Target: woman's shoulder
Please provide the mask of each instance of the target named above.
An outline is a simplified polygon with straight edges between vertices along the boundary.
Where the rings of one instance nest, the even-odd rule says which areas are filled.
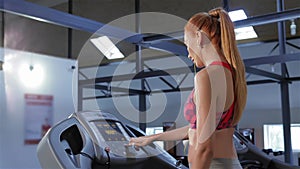
[[[210,67],[203,69],[196,73],[194,81],[195,79],[196,84],[200,84],[202,85],[207,84],[209,86],[214,85],[212,84],[217,85],[223,82],[226,78],[226,76],[224,72],[224,68],[223,70],[222,67]]]
[[[208,76],[210,76],[206,68],[204,69],[203,69],[196,73],[195,77],[194,78],[195,82],[198,84],[206,84],[210,82],[210,77]]]
[[[218,74],[220,71],[218,67],[208,67],[203,69],[202,69],[198,72],[196,73],[195,78],[201,80],[207,80],[212,77],[216,75],[214,74]]]

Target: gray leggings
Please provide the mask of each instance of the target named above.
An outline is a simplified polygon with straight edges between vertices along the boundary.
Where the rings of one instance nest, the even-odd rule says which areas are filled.
[[[213,159],[210,166],[210,169],[242,169],[242,168],[238,159],[233,159],[219,158],[215,158],[217,159]]]
[[[218,158],[214,158],[214,160],[213,158],[209,169],[242,169],[242,168],[238,159],[234,159]],[[191,168],[191,164],[189,164],[190,166]]]

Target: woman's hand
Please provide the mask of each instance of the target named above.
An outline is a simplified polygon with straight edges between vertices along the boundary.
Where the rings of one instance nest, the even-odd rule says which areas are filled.
[[[129,145],[140,147],[145,146],[151,144],[154,140],[154,138],[150,136],[143,136],[141,137],[131,138],[129,142]]]
[[[188,139],[188,135],[189,125],[187,125],[185,126],[168,131],[167,131],[160,133],[151,135],[138,137],[134,138],[131,138],[128,145],[139,147],[145,146],[150,144],[154,141],[174,141],[179,140]]]

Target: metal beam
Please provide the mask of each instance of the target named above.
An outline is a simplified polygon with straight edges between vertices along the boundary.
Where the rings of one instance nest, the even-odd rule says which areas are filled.
[[[111,26],[109,25],[85,18],[67,13],[39,5],[22,0],[0,0],[0,4],[3,6],[0,6],[0,10],[6,12],[36,20],[64,27],[88,32],[93,33],[97,33],[105,35],[119,39],[125,39],[129,37],[133,37],[130,40],[133,42],[139,42],[142,38],[136,33],[131,32],[120,28]],[[101,32],[96,32],[101,28],[103,28],[105,25],[105,29],[101,29]]]
[[[111,76],[95,78],[91,79],[83,80],[79,80],[79,85],[82,86],[97,83],[109,82],[114,81],[123,81],[128,80],[141,79],[151,77],[167,76],[179,74],[183,74],[188,73],[193,71],[193,66],[192,66],[188,68],[184,67],[180,68],[175,68],[164,70],[158,70],[146,72],[141,72],[137,74],[136,73],[132,73],[128,74]]]
[[[161,35],[163,34],[148,35],[144,37],[143,38],[143,42],[145,43],[149,43],[153,44],[159,42],[161,39],[168,40],[180,39],[183,38],[184,34],[183,36],[183,31],[177,31],[175,32],[168,33]]]
[[[245,59],[243,60],[245,65],[246,66],[250,66],[266,64],[283,63],[293,61],[300,61],[300,53],[295,53],[293,54],[284,54],[269,56],[261,57],[257,58]]]
[[[283,79],[284,78],[280,75],[273,73],[262,70],[255,68],[250,67],[246,67],[246,72],[249,73],[258,75],[274,79],[279,81]]]
[[[278,83],[278,81],[272,80],[255,80],[253,81],[247,81],[247,85],[256,85],[261,84],[274,83]]]
[[[188,54],[186,47],[187,46],[182,45],[178,45],[171,42],[165,41],[160,41],[162,42],[152,44],[150,45],[149,46],[150,49],[160,50],[172,52],[174,54],[180,56],[187,56]]]
[[[111,91],[116,92],[121,92],[125,93],[129,94],[127,93],[138,95],[145,94],[147,95],[151,93],[147,91],[133,89],[123,88],[119,87],[111,86]],[[109,86],[101,85],[98,84],[94,85],[96,84],[92,84],[88,86],[82,86],[85,88],[90,88],[100,90],[105,90],[107,91]]]
[[[279,11],[279,12],[262,15],[253,17],[243,20],[236,21],[234,22],[235,28],[237,28],[249,26],[256,26],[261,25],[278,22],[292,19],[300,17],[300,8],[296,8],[296,9],[287,10],[283,11]]]
[[[131,94],[125,93],[127,94],[118,94],[110,95],[112,94],[99,96],[84,97],[83,96],[82,101],[86,100],[95,99],[101,99],[115,97],[119,97],[126,96],[124,97],[133,96],[137,96],[137,94]]]
[[[86,97],[82,98],[83,100],[96,99],[100,99],[114,97],[121,97],[126,96],[124,97],[132,96],[136,96],[139,94],[130,93],[126,93],[124,94],[116,94],[112,95],[112,94],[107,95],[97,96]],[[174,92],[190,91],[194,88],[192,85],[191,87],[187,87],[172,89],[156,90],[150,92],[149,94],[165,93]]]
[[[300,81],[300,77],[291,77],[286,80],[290,81]]]
[[[298,46],[292,43],[288,42],[286,42],[286,44],[299,50],[300,50],[300,46]]]

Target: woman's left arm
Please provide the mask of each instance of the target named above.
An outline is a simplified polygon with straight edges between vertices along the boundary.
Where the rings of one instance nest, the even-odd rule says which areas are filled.
[[[193,157],[198,159],[193,160],[192,169],[208,169],[210,165],[211,161],[213,157],[213,144],[214,134],[216,127],[216,103],[217,97],[215,93],[218,90],[214,90],[214,84],[212,84],[212,78],[211,80],[208,73],[205,69],[199,72],[195,77],[195,101],[197,113],[197,141],[195,145],[195,156]]]

